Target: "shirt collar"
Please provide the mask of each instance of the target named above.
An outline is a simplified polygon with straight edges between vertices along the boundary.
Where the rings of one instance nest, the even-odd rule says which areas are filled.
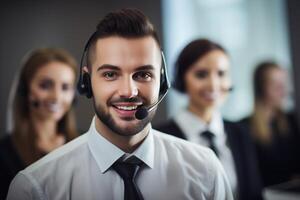
[[[224,126],[222,117],[220,113],[216,112],[212,115],[212,119],[210,123],[206,124],[203,120],[191,112],[187,109],[183,109],[178,115],[176,115],[174,119],[181,129],[187,136],[187,137],[197,135],[206,130],[208,130],[212,132],[216,137],[224,135]]]
[[[125,152],[109,141],[105,138],[96,130],[95,123],[95,117],[94,117],[91,124],[90,128],[88,132],[88,144],[91,152],[102,173],[104,173],[110,168],[113,163],[125,155]],[[142,143],[129,157],[134,156],[140,159],[145,164],[152,169],[154,165],[154,143],[153,138],[152,127],[150,127],[150,131],[148,135]]]

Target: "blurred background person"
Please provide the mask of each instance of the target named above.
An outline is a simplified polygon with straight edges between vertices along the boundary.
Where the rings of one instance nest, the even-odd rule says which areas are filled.
[[[158,126],[158,130],[211,148],[219,158],[227,174],[233,190],[237,199],[249,200],[257,199],[261,199],[260,177],[258,173],[254,151],[249,135],[238,123],[234,123],[224,120],[220,113],[219,108],[223,103],[232,87],[229,75],[230,63],[229,56],[221,45],[205,39],[199,39],[191,42],[181,51],[175,65],[175,75],[174,86],[176,90],[188,95],[188,106],[169,121],[162,125]]]
[[[74,88],[77,71],[77,67],[76,62],[69,53],[61,49],[49,48],[35,50],[31,53],[21,69],[14,92],[13,105],[13,126],[12,133],[6,135],[0,142],[0,167],[1,175],[0,180],[1,184],[0,199],[5,199],[10,182],[17,173],[19,171],[51,151],[76,137],[77,133],[75,125],[75,120],[72,107],[75,92]]]
[[[287,96],[288,73],[275,62],[263,62],[257,66],[254,72],[253,82],[254,94],[254,112],[249,116],[241,121],[249,127],[251,134],[256,146],[257,155],[264,186],[272,185],[284,182],[289,180],[294,176],[300,173],[300,140],[298,127],[294,113],[286,113],[283,108],[284,102]]]

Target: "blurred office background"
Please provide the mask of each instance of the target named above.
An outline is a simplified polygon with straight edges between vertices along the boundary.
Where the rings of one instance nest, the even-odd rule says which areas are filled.
[[[180,0],[175,3],[171,0],[165,0],[163,3],[163,30],[167,55],[167,59],[170,65],[170,74],[173,74],[172,68],[179,53],[185,45],[195,38],[207,38],[217,42],[226,48],[231,58],[231,74],[234,89],[222,109],[225,118],[236,120],[249,114],[252,110],[252,73],[257,64],[262,61],[269,60],[275,60],[290,71],[291,69],[291,59],[287,20],[286,1],[282,0],[199,0],[191,1],[188,5],[185,0]],[[169,96],[168,115],[173,115],[186,104],[186,99],[172,91]],[[288,99],[286,107],[292,107],[292,100]]]
[[[13,80],[20,66],[24,55],[33,49],[43,47],[60,47],[66,49],[74,55],[79,63],[84,45],[88,38],[93,32],[97,23],[107,12],[124,7],[135,7],[141,9],[152,21],[156,27],[164,47],[171,79],[173,73],[172,68],[179,51],[190,41],[195,38],[204,37],[217,41],[226,47],[232,60],[232,69],[231,73],[234,89],[223,109],[224,116],[232,120],[236,120],[249,114],[252,108],[252,72],[255,65],[264,59],[272,59],[278,62],[288,69],[291,75],[290,86],[292,95],[287,101],[287,108],[295,107],[299,112],[300,98],[300,80],[296,80],[300,75],[300,45],[299,37],[300,33],[300,1],[294,0],[166,0],[114,0],[106,1],[102,0],[60,1],[56,0],[48,1],[29,0],[25,1],[9,0],[11,1],[2,1],[0,8],[1,41],[0,50],[0,123],[1,135],[5,134],[7,127],[7,110],[9,106],[8,97]],[[173,115],[185,105],[186,99],[172,90],[161,105],[155,119],[154,123],[158,123]],[[79,130],[85,131],[89,126],[93,113],[91,101],[80,96],[77,106],[77,118]]]

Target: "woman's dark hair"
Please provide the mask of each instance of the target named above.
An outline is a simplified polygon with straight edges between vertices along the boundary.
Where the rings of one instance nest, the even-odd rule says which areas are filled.
[[[178,91],[184,93],[185,93],[186,90],[184,81],[184,77],[186,73],[195,62],[210,52],[214,50],[218,50],[222,51],[226,54],[226,50],[220,45],[216,43],[206,39],[199,39],[191,42],[181,51],[175,64],[175,71],[174,69],[175,74],[175,78],[173,83],[173,87]]]

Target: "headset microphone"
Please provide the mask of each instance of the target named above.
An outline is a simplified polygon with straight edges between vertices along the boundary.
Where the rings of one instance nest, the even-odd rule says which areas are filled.
[[[160,92],[159,90],[160,95],[159,95],[160,97],[157,102],[147,107],[142,107],[138,108],[135,114],[136,119],[141,120],[147,117],[150,112],[156,107],[158,106],[158,105],[163,99],[166,95],[168,91],[171,86],[170,82],[167,75],[167,70],[165,58],[162,50],[161,52],[162,60],[161,75]]]
[[[224,92],[231,92],[235,89],[234,88],[233,86],[228,86],[230,87],[223,88],[221,89],[223,93]]]
[[[147,117],[150,112],[156,107],[158,106],[158,105],[163,99],[167,93],[167,90],[159,99],[157,102],[147,107],[144,107],[138,108],[136,112],[135,113],[135,117],[139,120],[141,120]]]
[[[232,86],[227,89],[228,92],[232,92],[234,89],[234,87]]]
[[[34,108],[36,108],[40,107],[41,103],[37,100],[32,100],[31,103]]]

